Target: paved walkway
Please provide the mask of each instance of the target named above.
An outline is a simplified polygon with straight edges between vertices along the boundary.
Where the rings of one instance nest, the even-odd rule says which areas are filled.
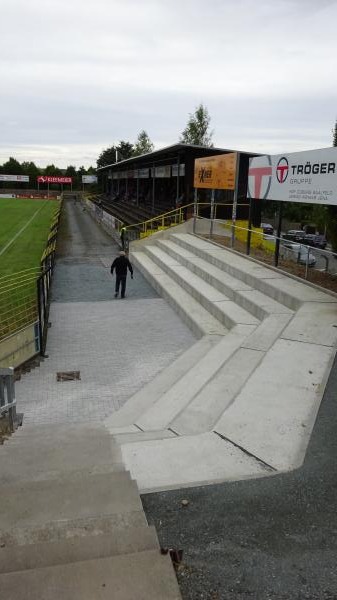
[[[164,300],[158,296],[136,269],[133,281],[128,276],[126,300],[114,299],[114,283],[110,274],[111,262],[118,252],[118,247],[79,205],[68,202],[64,206],[64,211],[58,247],[58,256],[53,283],[47,349],[48,358],[36,369],[16,383],[16,392],[19,411],[24,413],[25,423],[44,423],[102,421],[125,403],[128,398],[148,382],[194,342],[194,337]],[[80,371],[80,381],[57,382],[56,377],[58,371]]]
[[[184,549],[184,565],[178,573],[184,600],[337,600],[337,521],[336,500],[337,478],[337,413],[336,409],[337,363],[336,358],[329,380],[303,466],[292,472],[261,479],[230,482],[217,485],[146,495],[143,500],[148,520],[155,524],[162,546]],[[68,203],[55,277],[48,346],[49,357],[40,368],[17,383],[18,409],[25,412],[25,422],[56,422],[103,419],[193,343],[194,338],[163,300],[157,297],[137,272],[127,290],[128,299],[112,301],[113,285],[107,268],[117,249],[112,243],[80,208]],[[56,383],[56,373],[58,369],[81,370],[81,382]],[[182,505],[182,499],[188,499],[187,507]]]

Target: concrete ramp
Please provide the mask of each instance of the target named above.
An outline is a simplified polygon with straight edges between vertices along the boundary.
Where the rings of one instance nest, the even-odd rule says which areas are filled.
[[[132,245],[132,260],[158,292],[168,301],[199,339],[189,350],[128,401],[126,405],[106,420],[106,425],[121,445],[123,460],[143,492],[261,476],[294,469],[302,464],[325,386],[336,351],[337,333],[337,298],[334,294],[292,278],[277,270],[184,231],[180,227],[176,233],[162,232]]]

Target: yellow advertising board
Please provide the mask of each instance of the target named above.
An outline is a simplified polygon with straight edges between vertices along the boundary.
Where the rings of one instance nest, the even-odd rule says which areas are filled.
[[[194,187],[197,188],[218,189],[235,190],[237,153],[228,153],[226,154],[214,155],[212,156],[195,159],[194,174]]]

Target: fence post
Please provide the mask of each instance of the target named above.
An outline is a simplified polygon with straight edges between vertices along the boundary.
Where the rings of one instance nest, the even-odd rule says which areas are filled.
[[[41,294],[40,295],[41,281],[41,275],[37,280],[37,302],[38,308],[39,330],[39,338],[40,354],[42,357],[44,353],[43,350],[43,334],[42,315]]]
[[[210,216],[210,220],[211,218],[210,225],[210,238],[212,238],[213,232],[214,214],[214,205],[215,191],[213,188],[211,191],[211,199]]]
[[[278,266],[279,258],[280,236],[281,238],[282,217],[282,210],[283,206],[282,202],[279,202],[279,209],[278,218],[277,231],[275,248],[274,263],[275,267],[277,267]]]

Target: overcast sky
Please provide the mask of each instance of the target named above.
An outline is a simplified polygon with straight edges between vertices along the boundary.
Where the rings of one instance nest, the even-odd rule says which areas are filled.
[[[157,149],[177,142],[190,114],[201,101],[210,112],[214,146],[268,153],[277,153],[326,147],[332,144],[332,129],[337,117],[337,0],[94,0],[1,0],[0,71],[0,165],[12,155],[19,160],[34,160],[41,168],[47,164],[96,166],[96,160],[101,150],[123,139],[134,143],[140,130],[145,128]]]

